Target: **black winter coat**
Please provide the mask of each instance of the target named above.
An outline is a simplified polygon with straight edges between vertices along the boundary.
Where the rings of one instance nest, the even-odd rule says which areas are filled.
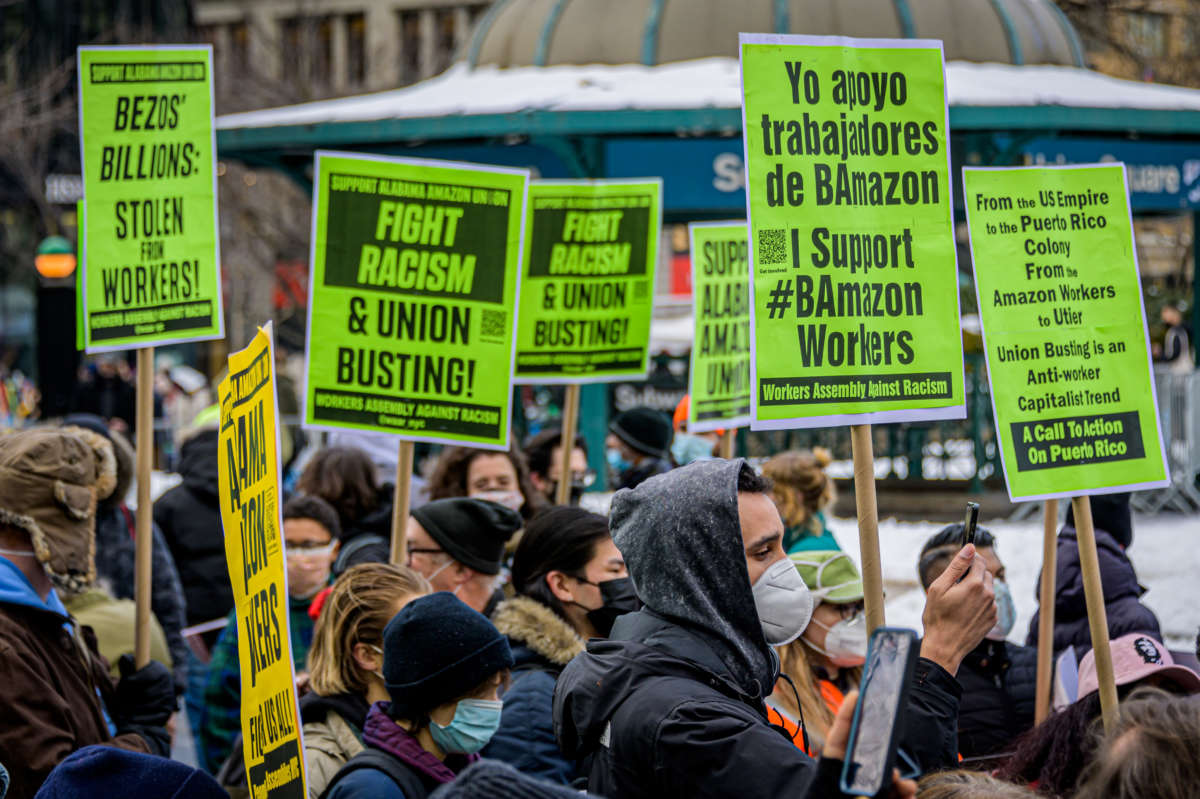
[[[332,569],[335,578],[351,567],[363,563],[388,562],[391,548],[391,531],[394,512],[393,496],[394,486],[386,482],[379,490],[377,505],[355,520],[342,518],[341,549]]]
[[[176,683],[181,686],[185,684],[188,649],[181,632],[186,625],[186,607],[179,574],[170,551],[158,526],[153,524],[151,609],[163,629],[172,660]],[[99,506],[96,515],[96,564],[98,576],[108,582],[114,597],[120,599],[135,599],[135,564],[134,513],[123,504]]]
[[[960,754],[967,758],[991,755],[1010,751],[1013,740],[1033,726],[1035,707],[1037,657],[1036,648],[1022,646],[1005,641],[985,640],[965,657],[956,675],[962,691],[958,722],[958,741]]]
[[[233,607],[233,595],[227,568],[218,495],[218,469],[217,432],[214,428],[198,433],[183,444],[179,470],[184,482],[165,493],[154,505],[154,521],[160,527],[178,569],[186,600],[188,625],[193,625],[227,616]]]
[[[1132,564],[1117,540],[1104,529],[1096,529],[1095,534],[1110,640],[1132,632],[1147,633],[1161,642],[1162,638],[1159,622],[1153,612],[1138,601],[1145,591],[1139,584]],[[1079,658],[1092,648],[1083,584],[1076,531],[1072,526],[1064,526],[1058,537],[1056,576],[1054,634],[1054,652],[1059,653],[1069,646],[1076,646]],[[1026,646],[1036,646],[1040,611],[1031,619]]]
[[[588,791],[613,799],[651,799],[717,797],[805,797],[816,776],[816,762],[801,752],[781,729],[769,726],[762,698],[749,696],[739,687],[723,663],[699,637],[648,610],[622,617],[614,629],[614,639],[589,641],[587,652],[571,661],[559,679],[554,704],[555,731],[562,751],[572,759],[593,756]],[[936,664],[923,659],[918,662],[901,745],[926,771],[954,765],[957,758],[955,726],[959,689],[953,678]]]

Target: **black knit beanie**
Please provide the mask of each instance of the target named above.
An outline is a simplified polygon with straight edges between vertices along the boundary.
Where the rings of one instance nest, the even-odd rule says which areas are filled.
[[[1131,545],[1133,534],[1129,492],[1111,494],[1091,495],[1090,500],[1094,528],[1106,531],[1115,538],[1121,546],[1127,548]],[[1076,527],[1072,502],[1068,506],[1065,524]]]
[[[384,663],[382,671],[391,702],[389,713],[395,719],[413,719],[474,689],[488,677],[512,666],[514,661],[506,638],[481,614],[469,607],[449,592],[438,592],[411,601],[387,624],[383,636]]]
[[[424,529],[454,560],[483,574],[494,575],[499,573],[506,543],[523,524],[523,519],[517,512],[490,501],[466,498],[453,498],[429,502],[412,511],[412,515]]]
[[[663,413],[647,407],[637,407],[620,413],[610,424],[609,430],[631,448],[643,454],[663,458],[668,458],[673,434],[671,423]]]
[[[508,764],[495,760],[482,759],[465,769],[455,780],[440,787],[432,794],[431,799],[572,799],[581,799],[582,794],[565,786],[550,783],[521,773]]]

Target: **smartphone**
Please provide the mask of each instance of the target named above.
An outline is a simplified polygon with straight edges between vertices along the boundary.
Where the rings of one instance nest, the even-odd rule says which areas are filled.
[[[975,502],[967,502],[967,507],[964,521],[964,525],[961,545],[964,546],[975,543],[978,518],[979,514],[979,504]]]
[[[869,642],[865,668],[854,713],[840,784],[842,792],[858,796],[874,796],[891,782],[893,764],[897,755],[897,735],[903,729],[904,713],[918,653],[917,636],[913,630],[880,626],[872,634]]]

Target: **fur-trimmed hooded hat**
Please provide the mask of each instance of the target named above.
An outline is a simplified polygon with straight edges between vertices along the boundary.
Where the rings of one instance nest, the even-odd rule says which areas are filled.
[[[98,500],[108,497],[116,486],[116,464],[112,444],[105,438],[92,431],[76,427],[40,428],[0,433],[0,522],[28,532],[34,552],[55,587],[69,593],[78,593],[95,581],[95,514]]]

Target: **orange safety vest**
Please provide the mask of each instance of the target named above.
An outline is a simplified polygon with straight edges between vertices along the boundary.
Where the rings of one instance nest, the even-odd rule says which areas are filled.
[[[799,724],[786,718],[773,707],[768,706],[768,719],[770,723],[785,729],[795,746],[814,758],[819,755],[819,751],[815,751],[814,746],[808,749],[804,747],[802,731]],[[826,680],[818,680],[818,686],[822,698],[832,714],[836,715],[840,709],[844,700],[844,694],[833,682]]]

